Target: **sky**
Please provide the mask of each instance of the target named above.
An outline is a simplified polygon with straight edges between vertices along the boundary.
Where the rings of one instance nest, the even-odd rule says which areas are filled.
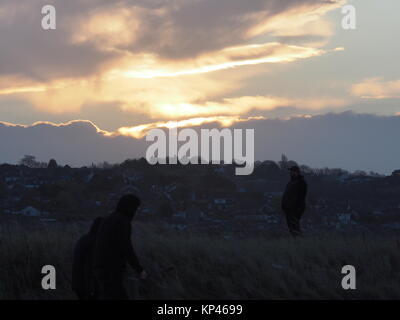
[[[62,162],[80,165],[92,161],[122,161],[124,157],[140,156],[139,141],[150,128],[165,126],[170,121],[180,121],[181,126],[217,125],[227,127],[256,127],[256,154],[262,159],[277,159],[283,151],[292,159],[308,162],[317,167],[328,166],[389,172],[400,166],[400,154],[392,155],[399,132],[383,123],[398,123],[400,91],[400,44],[398,40],[400,2],[396,0],[140,0],[107,1],[103,0],[32,0],[28,1],[0,0],[0,132],[1,162],[15,162],[29,151],[40,159],[53,153]],[[82,142],[94,135],[102,143],[79,159],[73,159],[61,151],[66,145],[78,143],[69,133],[79,126]],[[382,161],[372,161],[369,154],[353,152],[331,137],[340,137],[344,122],[350,125],[347,138],[354,150],[368,150],[372,153],[381,152]],[[42,6],[50,4],[56,8],[56,30],[42,30]],[[345,30],[342,26],[342,7],[349,4],[356,8],[356,30]],[[367,130],[362,139],[355,139],[357,127],[366,130],[364,118],[352,114],[368,114],[370,131],[380,133],[369,140]],[[287,141],[283,149],[280,133],[291,138],[297,118],[305,128]],[[334,155],[312,153],[329,142]],[[315,125],[311,134],[307,129],[310,123],[324,123],[329,120],[338,122],[333,126]],[[309,138],[304,144],[297,141],[299,134]],[[125,141],[127,150],[116,148],[120,141]],[[265,146],[266,134],[276,138]],[[31,134],[38,131],[37,139]],[[322,136],[327,140],[316,139]]]

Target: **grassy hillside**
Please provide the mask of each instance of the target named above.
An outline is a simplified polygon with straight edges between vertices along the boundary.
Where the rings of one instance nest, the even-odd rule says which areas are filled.
[[[162,231],[145,225],[135,225],[134,243],[140,257],[150,276],[147,281],[127,280],[129,291],[141,299],[358,299],[400,299],[400,240],[395,238],[377,238],[330,236],[311,237],[299,240],[289,238],[269,239],[265,238],[251,239],[222,239],[201,237]],[[76,224],[65,226],[45,226],[26,229],[18,225],[6,224],[0,228],[0,299],[75,299],[70,287],[72,250],[76,240],[87,229]],[[357,272],[357,291],[346,291],[341,288],[341,267],[347,264],[355,265]],[[57,290],[45,291],[41,289],[41,267],[47,264],[55,265],[57,272]]]

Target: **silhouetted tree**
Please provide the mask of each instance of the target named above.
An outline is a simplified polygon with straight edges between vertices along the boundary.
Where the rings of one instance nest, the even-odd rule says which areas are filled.
[[[281,176],[281,172],[280,168],[276,162],[272,161],[265,161],[255,167],[254,175],[255,175],[262,178],[270,178],[275,179],[273,178],[278,178]]]
[[[353,175],[356,176],[360,176],[364,177],[368,175],[367,174],[365,171],[362,170],[358,170],[354,172]]]
[[[279,165],[281,169],[287,169],[288,167],[288,159],[286,155],[284,154],[282,154],[281,157],[281,161],[279,161]]]
[[[47,166],[47,164],[40,162],[36,161],[36,157],[31,155],[25,155],[19,162],[20,165],[26,166],[30,168],[42,168]]]
[[[55,159],[51,159],[48,164],[47,168],[50,169],[54,169],[58,167],[58,165]]]
[[[98,168],[103,169],[112,169],[113,167],[113,165],[112,165],[106,161],[99,163],[95,166]]]
[[[392,172],[392,176],[400,176],[400,170],[396,170]]]

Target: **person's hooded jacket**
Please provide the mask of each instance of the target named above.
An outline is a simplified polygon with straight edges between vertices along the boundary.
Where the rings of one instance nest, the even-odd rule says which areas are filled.
[[[123,275],[126,269],[127,262],[135,270],[140,273],[144,270],[140,263],[131,243],[131,222],[137,208],[135,206],[132,210],[132,200],[127,197],[121,199],[115,212],[109,215],[103,222],[98,234],[95,247],[94,258],[94,267],[97,278],[106,280],[115,279],[118,281],[122,280]]]
[[[89,233],[85,234],[78,240],[74,250],[72,274],[72,289],[77,294],[80,299],[92,299],[96,298],[97,291],[93,271],[93,256],[96,239],[96,235],[102,222],[103,218],[96,218],[92,224]]]
[[[300,175],[295,178],[292,178],[287,185],[282,198],[282,204],[281,202],[282,210],[287,213],[290,212],[295,212],[300,213],[304,212],[306,205],[305,201],[307,193],[307,184],[305,181],[303,176]]]

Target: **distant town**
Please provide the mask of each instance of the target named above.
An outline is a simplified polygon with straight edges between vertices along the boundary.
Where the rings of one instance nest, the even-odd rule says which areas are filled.
[[[282,235],[287,233],[284,219],[280,207],[281,196],[289,178],[287,168],[296,163],[283,155],[280,162],[266,161],[256,163],[254,173],[248,176],[235,176],[235,165],[149,165],[145,159],[128,160],[120,164],[113,165],[105,163],[79,168],[58,165],[54,158],[47,163],[37,162],[34,156],[25,156],[18,165],[0,164],[0,219],[30,223],[54,224],[79,221],[86,223],[98,216],[105,215],[113,210],[118,199],[123,193],[134,192],[143,200],[136,220],[164,228],[229,237],[244,237],[255,234]],[[400,169],[387,176],[359,171],[351,173],[341,169],[314,169],[301,164],[302,171],[309,186],[306,212],[302,223],[307,233],[330,232],[349,232],[386,234],[400,230]]]

